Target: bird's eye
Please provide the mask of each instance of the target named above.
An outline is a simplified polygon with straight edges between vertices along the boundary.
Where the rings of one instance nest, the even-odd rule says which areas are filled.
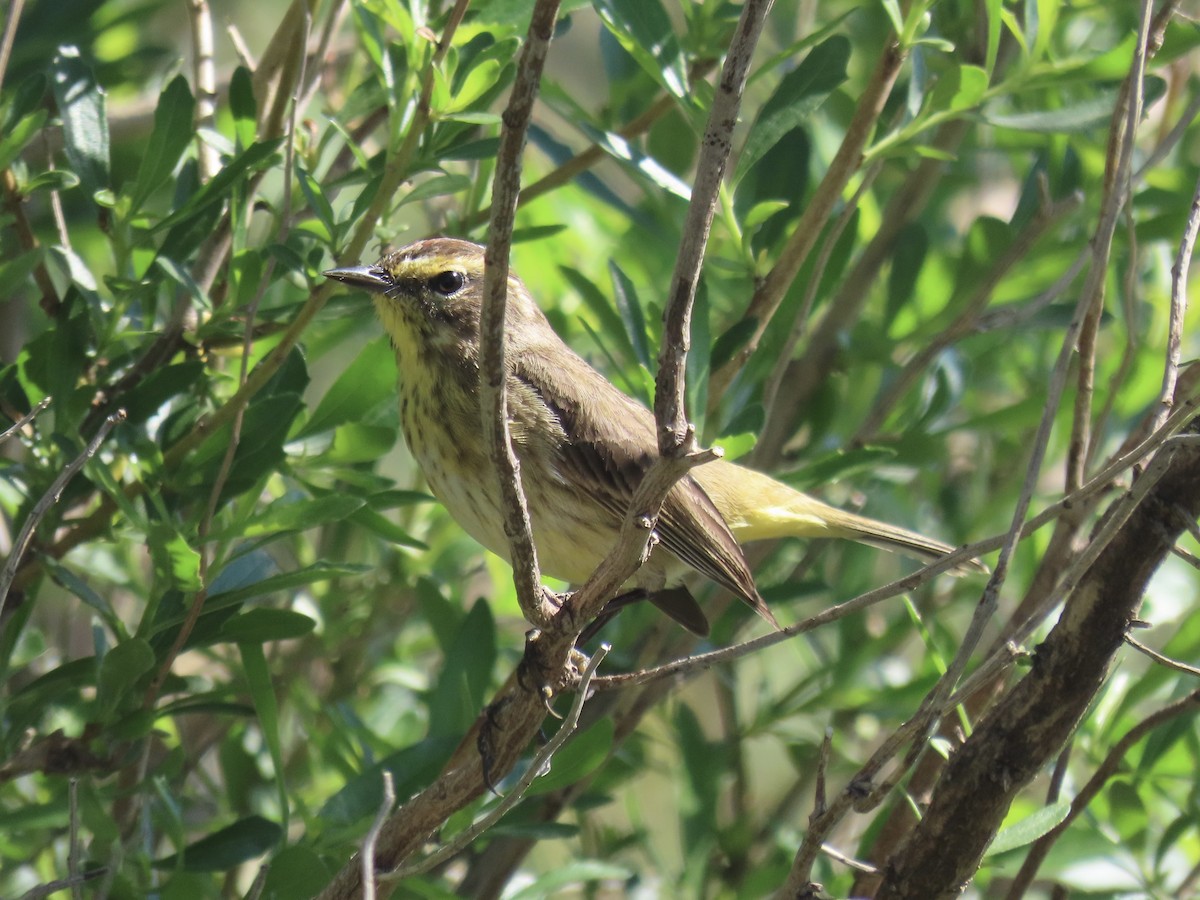
[[[450,296],[461,290],[465,283],[465,277],[463,273],[455,270],[447,270],[433,276],[430,282],[430,287],[436,292],[445,296]]]

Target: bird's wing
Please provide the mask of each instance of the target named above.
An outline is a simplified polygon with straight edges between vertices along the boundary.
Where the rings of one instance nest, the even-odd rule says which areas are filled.
[[[548,365],[546,352],[517,353],[510,359],[511,373],[523,389],[536,391],[566,437],[556,445],[557,464],[563,477],[587,491],[597,504],[619,521],[627,512],[634,492],[657,455],[653,413],[621,392],[582,359],[569,350],[570,358],[565,360],[561,352],[549,355],[555,362]],[[757,591],[744,553],[708,495],[689,474],[676,484],[663,505],[657,528],[661,545],[683,562],[735,593],[772,624],[777,624]],[[585,417],[578,414],[584,399],[597,414]]]

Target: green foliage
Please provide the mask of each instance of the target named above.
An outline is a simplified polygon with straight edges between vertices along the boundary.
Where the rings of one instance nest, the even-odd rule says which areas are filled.
[[[313,5],[309,30],[288,3],[228,11],[259,63],[248,69],[218,33],[214,113],[194,73],[185,4],[107,2],[27,5],[0,92],[0,430],[48,397],[50,406],[1,444],[0,501],[6,555],[25,524],[36,526],[0,615],[0,896],[87,872],[86,896],[231,896],[249,893],[283,899],[316,895],[360,848],[391,772],[401,802],[431,784],[520,657],[525,628],[502,564],[484,555],[428,496],[401,439],[391,350],[363,296],[340,293],[319,273],[436,232],[484,240],[501,119],[532,4],[494,0],[473,5],[441,55],[452,3],[398,0]],[[964,544],[1008,528],[1081,282],[1051,291],[1093,239],[1103,200],[1113,110],[1134,57],[1135,6],[952,0],[872,4],[778,0],[755,56],[693,318],[688,394],[700,438],[827,500]],[[596,695],[577,734],[524,802],[455,864],[413,882],[413,894],[446,897],[499,871],[511,897],[546,897],[568,888],[722,897],[762,895],[781,886],[808,821],[819,768],[834,793],[920,704],[966,633],[983,580],[945,578],[683,684]],[[600,0],[564,4],[524,164],[513,264],[564,337],[631,395],[650,401],[666,297],[707,112],[740,7],[722,1]],[[1095,341],[1095,395],[1083,404],[1093,443],[1088,474],[1136,433],[1159,398],[1173,255],[1189,212],[1200,132],[1186,121],[1177,143],[1163,143],[1196,94],[1186,70],[1200,32],[1178,19],[1148,65],[1128,216],[1117,229]],[[1169,896],[1200,856],[1194,777],[1200,751],[1194,714],[1172,719],[1132,746],[1085,816],[1071,820],[1038,873],[1073,890]],[[1070,799],[1132,726],[1192,688],[1186,677],[1126,651],[1071,744],[1064,793],[1048,802],[1038,781],[1020,796],[975,879],[980,895],[1001,895],[1032,843],[1064,819]],[[784,541],[754,556],[756,580],[782,622],[795,621],[912,570],[869,547]],[[869,122],[866,143],[775,310],[748,315],[750,299],[790,248],[891,41],[905,61]],[[1176,659],[1200,659],[1195,571],[1171,559],[1146,595],[1147,641]],[[667,661],[697,648],[654,610],[632,607],[605,628],[605,675]],[[1026,538],[1013,557],[990,640],[1051,565],[1049,527]],[[1063,496],[1078,388],[1072,380],[1036,483],[1034,513]],[[910,807],[899,793],[850,817],[837,849],[876,862],[885,821]],[[718,648],[760,623],[699,584]],[[812,874],[836,897],[860,890],[853,869],[822,856]],[[983,708],[965,703],[927,753],[975,727]],[[489,795],[443,822],[447,839],[497,802]],[[77,458],[83,468],[40,510],[57,477]],[[1103,862],[1111,883],[1099,890],[1086,873]],[[109,426],[96,454],[83,465],[85,444]],[[1085,507],[1080,542],[1104,509]],[[1185,332],[1183,360],[1200,350]]]

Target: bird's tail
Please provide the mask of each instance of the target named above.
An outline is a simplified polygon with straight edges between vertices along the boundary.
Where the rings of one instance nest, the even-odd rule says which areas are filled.
[[[740,543],[782,537],[821,538],[843,538],[929,561],[940,559],[957,549],[950,545],[909,530],[838,509],[794,489],[766,475],[722,460],[696,467],[692,474],[709,495]],[[956,574],[989,571],[979,560],[969,560],[952,571]]]

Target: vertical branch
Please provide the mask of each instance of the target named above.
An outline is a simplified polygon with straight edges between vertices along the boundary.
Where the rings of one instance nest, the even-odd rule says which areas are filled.
[[[1152,2],[1143,0],[1139,17],[1138,38],[1129,75],[1123,83],[1114,112],[1106,163],[1104,201],[1092,244],[1093,258],[1082,292],[1084,319],[1078,337],[1080,365],[1066,476],[1066,491],[1070,492],[1082,483],[1091,444],[1090,414],[1094,386],[1095,342],[1104,303],[1104,290],[1117,222],[1131,178],[1133,147],[1141,111],[1145,63],[1149,52]],[[1165,26],[1163,14],[1175,4],[1168,3],[1157,19]]]
[[[1172,269],[1171,306],[1165,364],[1158,405],[1154,415],[1152,428],[1157,429],[1167,420],[1175,401],[1176,387],[1178,383],[1181,351],[1181,339],[1188,305],[1187,284],[1190,263],[1200,225],[1200,180],[1193,195],[1188,217]]]
[[[0,87],[2,87],[16,32],[25,0],[13,0],[9,7],[5,20],[3,33],[0,37]]]
[[[700,156],[664,316],[664,326],[656,387],[655,412],[659,430],[659,449],[663,456],[681,456],[691,451],[694,438],[687,419],[684,400],[686,355],[689,349],[691,316],[703,258],[722,180],[732,147],[732,133],[736,122],[752,56],[773,0],[746,0],[717,85],[705,132],[701,143]]]
[[[504,332],[508,282],[508,260],[520,182],[520,164],[527,133],[559,7],[559,0],[538,0],[532,13],[527,39],[521,54],[516,77],[505,112],[496,165],[488,244],[485,253],[484,295],[480,323],[480,392],[485,442],[500,483],[505,533],[509,542],[517,594],[524,614],[532,624],[543,624],[550,618],[541,601],[540,577],[529,514],[520,477],[520,466],[512,447],[508,426]]]
[[[216,98],[216,79],[214,57],[213,22],[208,0],[190,0],[189,7],[193,41],[193,71],[196,90],[196,127],[215,128]],[[200,179],[205,183],[216,174],[220,167],[215,148],[197,134],[196,140]]]

